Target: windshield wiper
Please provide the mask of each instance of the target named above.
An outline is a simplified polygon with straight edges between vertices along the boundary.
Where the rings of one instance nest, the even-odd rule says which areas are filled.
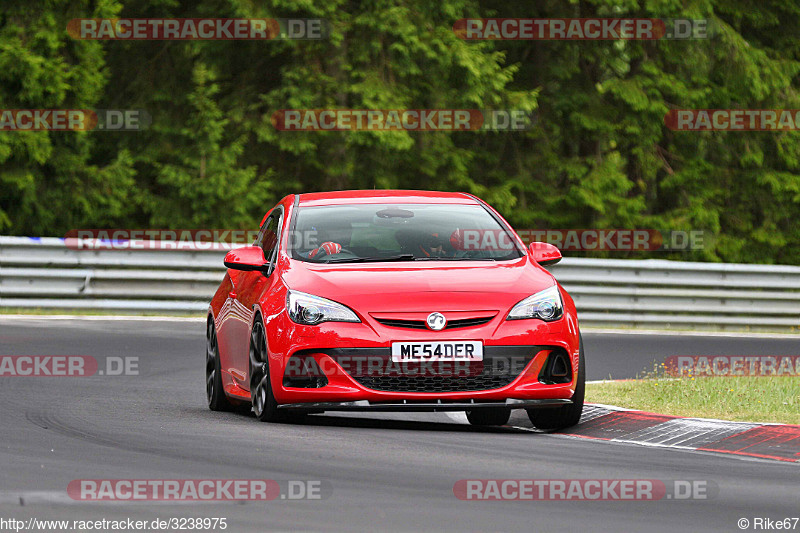
[[[402,261],[409,261],[414,260],[415,256],[412,254],[401,254],[399,255],[384,257],[367,257],[345,258],[338,258],[327,261],[321,261],[320,264],[345,263],[381,262]]]
[[[481,258],[459,257],[418,257],[413,260],[418,261],[497,261],[493,258]]]

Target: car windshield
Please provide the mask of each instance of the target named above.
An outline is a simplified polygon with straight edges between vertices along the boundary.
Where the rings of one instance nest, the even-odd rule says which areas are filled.
[[[293,258],[305,261],[325,263],[347,263],[377,261],[445,261],[474,260],[495,261],[515,259],[524,256],[512,234],[481,205],[447,204],[356,204],[327,206],[301,207],[296,211],[294,229],[289,245]]]

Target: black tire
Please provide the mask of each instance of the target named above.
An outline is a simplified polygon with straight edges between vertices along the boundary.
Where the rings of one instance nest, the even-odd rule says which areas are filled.
[[[480,426],[500,426],[508,423],[510,416],[510,409],[502,408],[483,408],[470,411],[466,411],[467,418],[471,425]]]
[[[255,321],[251,332],[250,349],[250,385],[252,409],[257,419],[263,422],[277,422],[285,419],[284,414],[279,411],[277,402],[273,394],[271,386],[264,325],[259,315]]]
[[[221,370],[216,332],[213,319],[210,316],[207,323],[206,376],[206,393],[208,406],[211,411],[233,411],[236,407],[227,397],[224,392],[221,377]]]
[[[562,429],[574,426],[579,423],[583,409],[585,392],[585,362],[582,336],[580,337],[579,360],[579,367],[576,388],[572,400],[573,404],[552,408],[543,408],[527,409],[528,416],[532,424],[539,429]]]

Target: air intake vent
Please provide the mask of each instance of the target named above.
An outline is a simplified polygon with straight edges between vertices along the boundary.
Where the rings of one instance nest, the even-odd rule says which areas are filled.
[[[565,350],[559,348],[552,351],[549,356],[542,369],[538,378],[541,383],[548,384],[563,384],[572,382],[572,370],[569,357]]]
[[[301,388],[320,388],[327,385],[328,381],[324,374],[315,360],[311,355],[295,355],[289,359],[284,373],[283,384],[286,387]]]
[[[449,320],[444,330],[448,330],[461,328],[476,327],[486,324],[492,320],[492,316],[480,317],[474,318]],[[376,320],[380,323],[389,327],[413,329],[428,329],[425,321],[419,320],[414,320],[392,319],[382,318]]]

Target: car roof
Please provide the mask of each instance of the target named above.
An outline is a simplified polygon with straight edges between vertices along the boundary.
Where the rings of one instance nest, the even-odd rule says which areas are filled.
[[[429,204],[479,204],[478,200],[469,194],[457,192],[447,192],[416,190],[345,190],[339,191],[307,193],[299,195],[299,206],[321,206],[330,205],[384,203]]]

